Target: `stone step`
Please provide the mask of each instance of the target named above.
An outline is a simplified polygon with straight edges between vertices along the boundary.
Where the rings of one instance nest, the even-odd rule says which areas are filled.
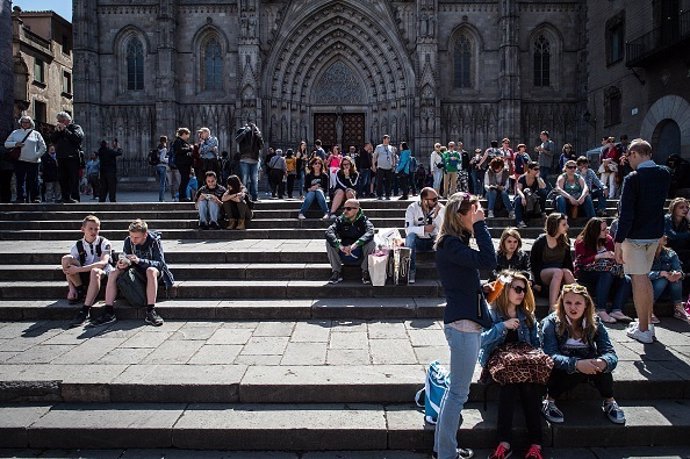
[[[416,450],[429,451],[433,442],[433,426],[423,425],[423,415],[409,405],[349,404],[309,404],[289,405],[255,404],[67,404],[5,405],[0,406],[0,446],[15,448],[166,448],[281,451],[384,450]],[[660,400],[622,403],[629,423],[625,426],[613,425],[601,414],[598,402],[563,403],[561,407],[565,413],[566,423],[559,425],[544,424],[544,446],[559,448],[590,446],[623,447],[659,445],[664,446],[686,445],[690,418],[689,401]],[[489,448],[495,446],[496,406],[492,404],[487,412],[475,404],[468,404],[463,411],[463,421],[458,433],[464,447]],[[524,436],[524,430],[518,427],[515,434]]]

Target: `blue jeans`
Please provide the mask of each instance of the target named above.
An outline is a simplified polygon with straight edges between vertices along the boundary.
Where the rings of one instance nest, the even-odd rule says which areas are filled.
[[[471,182],[473,186],[472,191],[475,195],[482,197],[484,196],[484,186],[483,188],[484,171],[480,169],[472,168],[470,172]]]
[[[200,223],[218,223],[220,215],[221,206],[214,202],[209,201],[205,199],[201,199],[199,202],[199,215]]]
[[[438,454],[438,459],[455,459],[457,455],[457,436],[458,428],[462,420],[461,412],[468,397],[471,382],[480,347],[481,333],[475,333],[461,332],[446,325],[444,330],[450,349],[450,367],[451,379],[450,386],[441,403],[439,417],[435,432],[434,449]]]
[[[566,200],[566,198],[562,196],[557,196],[554,203],[558,212],[568,215],[568,211],[571,206],[570,202]],[[591,218],[595,216],[595,212],[592,200],[589,194],[585,199],[585,201],[582,205],[586,218]]]
[[[300,209],[300,214],[305,214],[309,209],[314,201],[315,199],[324,214],[328,214],[329,210],[326,201],[325,195],[321,189],[317,189],[316,191],[308,191]]]
[[[259,163],[252,164],[245,162],[240,162],[240,168],[242,183],[249,191],[253,201],[258,201],[258,183]]]
[[[594,293],[594,298],[597,311],[604,311],[608,312],[621,311],[628,299],[630,298],[632,289],[631,278],[627,275],[623,277],[615,276],[609,272],[593,271],[580,271],[578,280],[592,292]],[[609,296],[612,291],[614,295],[611,307],[607,309],[607,304]]]
[[[654,295],[654,299],[655,303],[664,293],[667,293],[673,304],[677,304],[682,302],[682,281],[673,282],[669,282],[669,280],[664,278],[660,278],[652,280],[652,284]]]
[[[509,211],[513,210],[507,191],[490,190],[487,192],[488,206],[488,210],[493,212],[497,196],[500,193],[505,209]]]
[[[38,176],[39,164],[20,160],[15,162],[16,187],[17,201],[22,203],[26,199],[27,202],[31,202],[35,200],[40,200],[40,196],[38,180]]]
[[[603,190],[599,189],[597,189],[593,191],[590,191],[590,195],[592,199],[592,200],[597,199],[597,210],[601,211],[605,211],[606,209],[607,203],[607,199],[604,195]]]
[[[424,251],[433,251],[433,245],[435,241],[435,237],[425,238],[420,238],[417,234],[409,232],[406,236],[405,242],[405,246],[411,249],[410,262],[410,271],[416,271],[416,254],[417,250]]]
[[[164,194],[167,187],[167,166],[164,164],[160,164],[156,166],[156,171],[158,175],[159,179],[159,202],[164,202]]]
[[[300,197],[304,195],[304,181],[305,175],[303,169],[302,171],[298,171],[294,186],[295,186],[299,193]]]
[[[441,182],[443,175],[443,171],[444,170],[437,168],[436,169],[432,171],[433,178],[433,182],[432,187],[438,192],[442,191],[440,189]]]
[[[357,192],[359,197],[363,197],[369,194],[369,189],[371,181],[371,170],[367,168],[368,169],[363,169],[359,171],[358,188]]]

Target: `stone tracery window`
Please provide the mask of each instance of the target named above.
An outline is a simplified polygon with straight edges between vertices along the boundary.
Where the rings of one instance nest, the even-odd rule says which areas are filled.
[[[453,62],[453,86],[456,88],[472,88],[473,86],[472,76],[473,54],[473,43],[466,33],[458,35],[454,43]]]
[[[126,50],[127,85],[127,90],[144,90],[144,54],[143,45],[140,39],[136,37],[131,37],[127,43]]]
[[[217,39],[215,37],[209,39],[205,44],[202,52],[203,58],[202,66],[203,72],[202,80],[203,82],[203,90],[210,91],[217,91],[222,90],[222,70],[223,66],[222,51],[221,47]]]
[[[533,53],[534,69],[534,86],[539,87],[547,87],[551,85],[550,71],[551,59],[551,44],[544,34],[539,34],[534,43]]]

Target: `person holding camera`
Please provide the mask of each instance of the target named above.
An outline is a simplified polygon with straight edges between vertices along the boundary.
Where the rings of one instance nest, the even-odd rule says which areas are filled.
[[[188,128],[178,128],[175,139],[171,147],[171,157],[172,167],[176,167],[179,172],[180,181],[179,188],[179,202],[189,202],[186,192],[189,181],[193,163],[192,152],[193,154],[193,148],[189,141],[191,133]]]
[[[405,218],[405,229],[406,235],[405,246],[411,249],[410,262],[410,270],[408,283],[412,284],[415,283],[416,270],[416,253],[418,250],[425,251],[432,251],[439,231],[443,223],[445,212],[445,206],[439,202],[439,196],[435,189],[428,187],[424,187],[421,192],[419,200],[412,203],[407,207]]]
[[[55,126],[55,130],[50,137],[50,143],[55,144],[58,162],[58,173],[62,197],[64,203],[75,203],[80,201],[79,184],[79,171],[81,166],[83,154],[81,148],[84,137],[84,133],[81,127],[73,122],[72,118],[68,113],[63,111],[56,115],[57,121]]]
[[[199,212],[199,228],[203,230],[210,229],[220,229],[219,221],[223,204],[222,198],[227,190],[222,185],[218,185],[217,180],[217,174],[213,171],[207,171],[205,175],[205,185],[199,188],[195,197],[195,206]]]

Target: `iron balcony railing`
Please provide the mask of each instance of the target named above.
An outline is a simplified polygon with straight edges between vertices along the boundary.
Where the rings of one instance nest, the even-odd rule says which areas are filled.
[[[626,64],[628,67],[641,66],[645,60],[659,52],[678,44],[685,40],[690,39],[690,10],[681,12],[676,21],[669,21],[665,24],[637,38],[626,43]]]

